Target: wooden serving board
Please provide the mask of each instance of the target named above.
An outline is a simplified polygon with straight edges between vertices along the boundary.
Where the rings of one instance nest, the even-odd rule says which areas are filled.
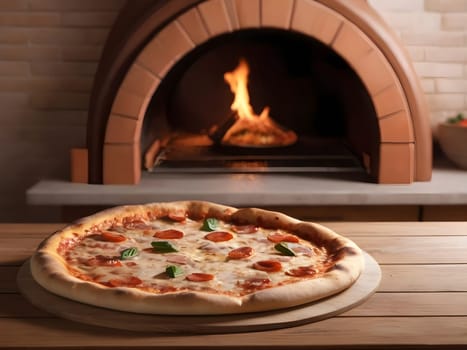
[[[374,293],[379,285],[381,278],[381,271],[377,262],[368,254],[364,252],[365,260],[365,268],[358,280],[349,288],[338,294],[315,302],[291,308],[264,312],[229,315],[191,316],[151,315],[117,311],[85,304],[64,298],[51,293],[36,283],[31,274],[29,260],[25,262],[18,272],[17,281],[19,289],[29,302],[38,307],[59,317],[87,324],[119,329],[157,333],[181,333],[204,334],[244,332],[266,330],[290,327],[325,319],[346,311],[362,303]]]

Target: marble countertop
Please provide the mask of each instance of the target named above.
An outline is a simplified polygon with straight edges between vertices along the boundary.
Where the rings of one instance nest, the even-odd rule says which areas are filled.
[[[26,194],[27,202],[32,205],[55,205],[60,206],[75,205],[113,205],[145,203],[155,201],[200,200],[211,201],[235,206],[272,205],[280,206],[297,205],[432,205],[467,204],[467,171],[456,168],[446,162],[435,165],[431,182],[417,182],[406,185],[385,185],[368,182],[365,175],[357,173],[352,174],[336,173],[320,174],[316,173],[276,174],[145,174],[138,185],[95,185],[72,183],[66,180],[43,180],[28,189]]]

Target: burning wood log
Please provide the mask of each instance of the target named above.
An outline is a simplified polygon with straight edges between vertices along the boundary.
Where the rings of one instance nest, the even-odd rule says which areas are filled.
[[[144,165],[145,169],[151,171],[154,167],[157,158],[160,154],[162,150],[166,147],[168,143],[170,138],[169,137],[165,137],[162,139],[155,139],[148,149],[147,150],[144,155]]]
[[[224,137],[222,143],[226,145],[249,147],[284,147],[294,144],[297,140],[296,134],[290,130],[286,130],[271,119],[261,120],[259,117],[257,121],[245,120],[240,120],[233,125],[227,132]]]
[[[213,126],[209,131],[208,135],[211,140],[216,144],[220,144],[225,135],[230,128],[238,121],[239,117],[237,113],[235,112],[234,112],[230,114],[228,118],[218,125]]]

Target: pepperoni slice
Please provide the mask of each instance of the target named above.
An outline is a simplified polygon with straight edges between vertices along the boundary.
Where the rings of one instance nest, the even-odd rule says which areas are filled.
[[[186,276],[186,279],[193,282],[204,282],[209,281],[214,279],[214,275],[206,273],[193,273],[191,274]]]
[[[253,264],[253,268],[259,270],[267,272],[277,272],[281,270],[282,266],[280,262],[276,260],[262,260],[264,261],[259,261]]]
[[[166,230],[158,231],[152,236],[162,239],[179,239],[183,237],[184,235],[185,234],[181,231],[173,229],[168,229]]]
[[[270,241],[274,243],[286,242],[293,243],[298,243],[299,241],[299,239],[295,236],[290,234],[286,234],[274,233],[269,235],[268,234],[267,239]]]
[[[120,234],[115,234],[111,232],[107,231],[103,231],[101,234],[102,239],[109,242],[122,242],[126,240],[126,237]]]
[[[132,287],[136,286],[142,283],[143,281],[137,277],[133,276],[129,277],[131,278],[125,280],[121,279],[112,279],[108,281],[108,284],[113,287],[125,286]]]
[[[258,231],[259,227],[254,225],[233,225],[232,228],[233,231],[240,234],[249,234],[254,233]]]
[[[233,235],[231,233],[223,231],[214,231],[204,236],[204,238],[213,242],[222,242],[231,240],[233,237]]]
[[[187,216],[186,213],[180,212],[172,212],[167,215],[167,217],[171,220],[177,222],[183,222],[185,221]]]
[[[246,247],[242,247],[231,250],[228,254],[228,257],[231,259],[244,259],[249,257],[253,254],[253,250],[251,247],[245,246]]]
[[[290,276],[299,277],[312,276],[316,274],[316,270],[313,267],[309,266],[300,266],[300,267],[292,269],[288,271],[286,271],[286,274]]]
[[[241,287],[246,290],[255,290],[262,289],[270,285],[271,281],[270,279],[266,278],[254,278],[243,281],[242,283],[239,283],[240,287]]]
[[[109,228],[110,231],[112,231],[120,233],[125,233],[125,231],[126,231],[124,227],[118,224],[114,224],[116,223],[112,224]]]
[[[143,281],[137,277],[133,276],[132,275],[128,281],[127,279],[127,283],[130,285],[138,285],[142,283],[143,283]]]

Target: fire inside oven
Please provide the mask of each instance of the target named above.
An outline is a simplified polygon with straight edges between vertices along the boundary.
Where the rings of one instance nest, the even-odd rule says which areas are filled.
[[[261,29],[240,31],[211,40],[180,60],[161,83],[147,110],[142,136],[142,145],[145,150],[143,164],[148,171],[156,173],[170,172],[364,172],[362,157],[375,134],[374,112],[370,98],[360,80],[346,62],[326,46],[313,39],[291,32]]]

